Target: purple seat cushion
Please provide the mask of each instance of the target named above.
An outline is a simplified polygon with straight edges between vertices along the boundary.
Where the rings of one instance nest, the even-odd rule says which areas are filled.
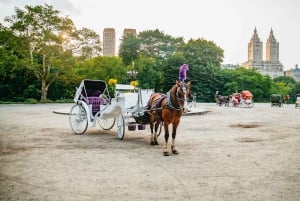
[[[100,105],[103,104],[104,104],[104,100],[102,98],[98,97],[90,97],[86,98],[88,99],[88,104],[92,104],[92,112],[93,114],[97,113],[100,109]]]

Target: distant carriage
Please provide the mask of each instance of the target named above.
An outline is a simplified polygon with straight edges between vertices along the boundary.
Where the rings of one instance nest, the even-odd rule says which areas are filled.
[[[281,94],[272,94],[270,98],[271,103],[271,107],[275,106],[282,107],[283,105],[282,98]]]
[[[295,108],[296,108],[300,107],[300,94],[296,94],[295,97]]]
[[[218,91],[216,91],[215,96],[216,104],[220,106],[225,105],[223,106],[228,106],[229,104],[229,98],[230,97],[226,96],[219,95]]]
[[[229,106],[237,107],[241,107],[252,108],[254,106],[253,95],[249,90],[244,90],[240,93],[234,93],[229,96]]]

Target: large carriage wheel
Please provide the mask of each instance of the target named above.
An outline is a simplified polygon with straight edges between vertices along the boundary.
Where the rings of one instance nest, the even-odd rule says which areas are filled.
[[[102,129],[107,130],[109,130],[114,126],[115,122],[116,119],[114,118],[110,118],[106,119],[99,119],[98,123]]]
[[[117,116],[117,133],[120,140],[123,140],[125,133],[125,121],[123,116],[122,113],[118,113],[120,114]]]
[[[71,108],[69,116],[69,120],[70,126],[75,134],[79,134],[79,135],[83,134],[86,130],[88,125],[88,122],[87,113],[84,107],[81,105],[76,104]]]

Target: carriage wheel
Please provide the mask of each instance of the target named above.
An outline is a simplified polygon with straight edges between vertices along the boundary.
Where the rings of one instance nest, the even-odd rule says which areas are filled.
[[[114,118],[111,118],[107,119],[99,119],[98,123],[102,129],[107,130],[109,130],[114,126],[115,122],[116,119]]]
[[[254,104],[254,101],[252,99],[251,102],[248,106],[249,108],[253,108]]]
[[[76,104],[71,108],[69,116],[69,120],[70,126],[75,134],[81,135],[82,134],[87,130],[88,122],[87,113],[84,107],[81,105]]]
[[[124,118],[122,114],[123,113],[119,113],[119,115],[117,117],[117,133],[120,140],[123,140],[125,133],[125,123]]]

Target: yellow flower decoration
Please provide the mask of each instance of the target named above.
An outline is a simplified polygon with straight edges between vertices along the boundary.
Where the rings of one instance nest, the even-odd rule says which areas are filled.
[[[109,79],[108,84],[108,85],[113,86],[117,84],[117,79]]]
[[[136,88],[138,85],[138,81],[131,81],[130,84],[131,85]]]

